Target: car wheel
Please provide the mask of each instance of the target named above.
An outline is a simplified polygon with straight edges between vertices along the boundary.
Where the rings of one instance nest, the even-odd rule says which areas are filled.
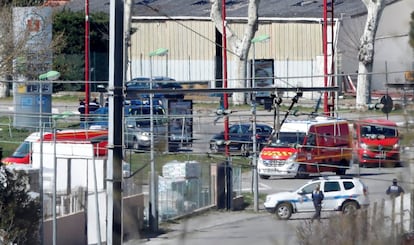
[[[298,169],[297,171],[296,178],[307,178],[309,175],[306,170],[306,166],[302,164],[301,164]]]
[[[179,148],[179,143],[175,142],[169,142],[168,147],[169,152],[177,152]]]
[[[271,177],[267,175],[260,175],[258,176],[262,179],[268,179]]]
[[[344,168],[337,168],[335,172],[337,176],[338,175],[345,175],[346,169]]]
[[[250,153],[249,152],[249,145],[247,144],[242,144],[240,147],[241,155],[245,157],[248,157]]]
[[[218,153],[219,151],[219,147],[216,142],[210,142],[210,151],[213,153]]]
[[[346,171],[346,167],[349,166],[348,162],[344,160],[342,160],[339,165],[341,166],[335,170],[337,176],[338,175],[345,175]]]
[[[139,146],[138,140],[135,138],[134,137],[132,146],[134,150],[139,150],[140,147]]]
[[[358,158],[357,154],[355,153],[353,153],[352,156],[352,164],[355,165],[359,165],[360,164]]]
[[[275,212],[278,219],[285,220],[289,219],[291,217],[292,213],[292,207],[289,203],[283,202],[285,203],[281,203],[276,206],[276,212]]]
[[[354,214],[358,208],[358,204],[356,202],[352,201],[348,202],[347,202],[343,204],[342,209],[343,214],[350,215],[350,214]]]

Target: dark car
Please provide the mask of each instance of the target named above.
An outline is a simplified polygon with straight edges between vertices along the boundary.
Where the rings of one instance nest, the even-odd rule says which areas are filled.
[[[248,156],[250,151],[253,149],[253,124],[249,123],[239,123],[230,126],[228,132],[229,136],[229,140],[226,142],[224,138],[224,131],[216,135],[214,135],[210,141],[210,151],[215,153],[225,151],[225,145],[229,145],[229,152],[240,152],[244,156]],[[258,152],[266,142],[267,143],[272,134],[273,128],[266,124],[260,124],[256,124],[256,136],[255,134]]]
[[[153,77],[151,82],[151,79],[147,77],[138,77],[133,79],[125,84],[126,90],[127,98],[131,99],[136,98],[149,98],[149,94],[143,94],[138,90],[149,90],[152,82],[152,90],[167,89],[171,89],[175,90],[177,89],[181,90],[182,86],[172,78],[166,77]],[[184,93],[160,93],[156,91],[154,93],[154,98],[180,99],[184,98]]]
[[[153,80],[156,81],[157,87],[162,88],[160,89],[178,90],[182,91],[183,88],[181,84],[177,82],[175,81],[177,80],[167,77],[153,77]],[[168,93],[164,94],[164,97],[170,99],[182,99],[184,98],[184,94],[182,93]]]
[[[150,78],[146,77],[138,77],[131,80],[125,84],[126,90],[126,95],[127,99],[139,99],[144,100],[149,98],[149,94],[147,92],[146,94],[139,90],[147,90],[151,89],[151,82]],[[156,93],[156,91],[154,93],[154,98],[157,99],[161,99],[164,97],[162,94]],[[152,89],[157,90],[161,88],[154,82],[152,82]]]

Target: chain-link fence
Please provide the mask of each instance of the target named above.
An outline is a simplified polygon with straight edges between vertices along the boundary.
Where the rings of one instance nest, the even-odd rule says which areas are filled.
[[[217,193],[221,189],[225,188],[221,183],[226,184],[226,181],[222,182],[217,178],[226,178],[226,176],[222,176],[215,171],[219,168],[212,168],[212,164],[203,164],[193,161],[182,162],[174,161],[163,165],[163,175],[158,177],[158,200],[159,220],[163,221],[188,214],[200,209],[206,208],[210,206],[214,206],[220,197]],[[239,194],[241,193],[241,168],[238,166],[231,166],[232,191],[227,189],[224,191]]]

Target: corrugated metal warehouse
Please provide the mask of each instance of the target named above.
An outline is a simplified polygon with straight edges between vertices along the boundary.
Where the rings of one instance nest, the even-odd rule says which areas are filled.
[[[132,27],[135,31],[131,37],[128,75],[127,78],[151,75],[172,77],[179,81],[207,81],[213,86],[216,75],[216,62],[218,58],[216,30],[210,16],[211,6],[210,1],[196,0],[167,0],[141,1],[135,0],[132,9]],[[265,34],[270,36],[270,41],[255,44],[255,60],[263,59],[274,63],[270,69],[264,64],[263,74],[273,73],[276,85],[280,87],[299,86],[323,86],[323,62],[322,39],[323,8],[322,1],[299,0],[295,1],[286,0],[280,1],[269,0],[259,2],[259,28],[255,37]],[[386,5],[381,18],[377,32],[372,89],[383,89],[385,83],[404,81],[404,71],[412,69],[414,52],[408,43],[408,35],[410,14],[414,9],[414,2],[405,0],[386,0]],[[355,75],[357,71],[359,40],[366,20],[366,9],[361,0],[337,0],[333,5],[335,25],[333,38],[327,37],[334,44],[335,74]],[[240,36],[243,32],[243,26],[247,20],[247,0],[226,1],[227,24]],[[228,47],[228,71],[229,87],[237,76],[236,58]],[[149,53],[159,48],[168,49],[168,56],[152,58],[152,69],[150,69]],[[100,11],[109,9],[109,3],[99,2],[101,7],[96,9]],[[253,56],[251,47],[249,59]],[[388,76],[384,75],[387,70]]]

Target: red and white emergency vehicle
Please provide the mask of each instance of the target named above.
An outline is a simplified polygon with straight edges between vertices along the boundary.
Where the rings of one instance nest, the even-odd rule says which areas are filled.
[[[50,142],[54,141],[59,142],[74,143],[82,141],[88,141],[94,144],[95,154],[97,156],[102,156],[107,155],[107,140],[108,130],[98,130],[82,129],[78,130],[65,130],[57,131],[55,139],[54,133],[50,132],[43,133],[43,142]],[[31,164],[32,161],[31,156],[32,150],[32,146],[34,142],[40,142],[41,138],[40,136],[40,132],[34,132],[27,137],[11,156],[2,159],[2,163],[7,165],[12,164]]]
[[[334,172],[339,175],[344,175],[347,168],[349,168],[352,157],[352,140],[349,125],[346,120],[323,117],[318,117],[306,120],[287,121],[283,123],[279,132],[274,138],[271,144],[264,147],[260,153],[257,167],[260,178],[267,179],[272,176],[297,177],[305,177],[311,173],[330,172]]]
[[[378,166],[390,166],[392,167],[400,165],[400,138],[396,123],[393,121],[385,119],[364,119],[353,122],[353,144],[354,148],[353,163],[368,167],[371,166],[375,167]]]

